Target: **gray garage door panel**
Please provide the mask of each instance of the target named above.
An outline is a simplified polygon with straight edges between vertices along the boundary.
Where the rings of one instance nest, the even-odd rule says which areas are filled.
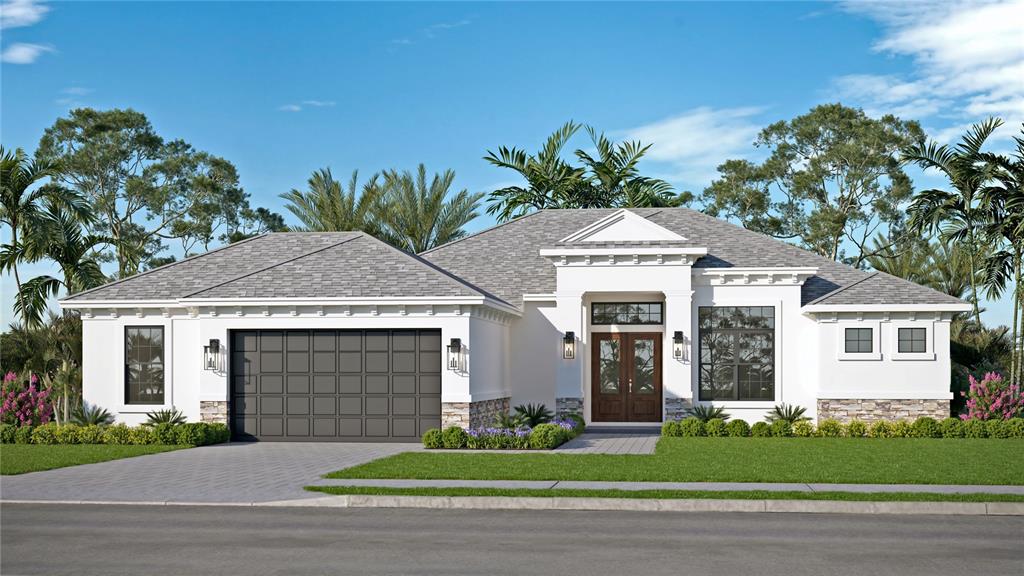
[[[237,439],[281,441],[416,441],[428,429],[440,426],[441,334],[436,330],[339,331],[335,330],[253,330],[232,332],[230,342],[231,422],[234,435]]]

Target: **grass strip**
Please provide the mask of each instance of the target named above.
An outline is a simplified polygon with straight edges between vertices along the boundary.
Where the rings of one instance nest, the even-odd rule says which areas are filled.
[[[97,444],[67,445],[35,445],[5,444],[0,446],[0,475],[14,475],[84,464],[94,463],[176,450],[185,447],[172,445],[101,445]]]
[[[401,488],[358,486],[306,486],[305,490],[334,495],[381,495],[436,496],[549,497],[616,498],[643,499],[714,499],[874,501],[883,502],[895,501],[918,502],[1024,502],[1024,495],[1006,494],[963,493],[946,494],[901,492],[891,493],[819,492],[786,491],[780,492],[759,490],[745,491],[626,490],[609,489],[605,490],[591,489],[515,489],[459,487],[445,488],[432,487],[412,488]]]

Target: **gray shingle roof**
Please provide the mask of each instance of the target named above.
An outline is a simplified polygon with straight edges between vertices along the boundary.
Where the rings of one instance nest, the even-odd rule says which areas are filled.
[[[940,292],[923,287],[910,281],[881,272],[874,272],[857,282],[845,286],[810,303],[811,304],[838,305],[856,305],[868,302],[872,304],[960,304],[960,300]]]
[[[494,293],[511,303],[521,306],[523,294],[555,292],[555,268],[538,253],[541,248],[558,246],[560,239],[612,213],[615,209],[591,209],[587,210],[543,210],[420,254],[463,279]],[[802,286],[802,305],[864,279],[872,274],[827,259],[797,247],[693,210],[682,208],[631,209],[631,211],[688,239],[684,245],[702,246],[708,248],[708,254],[697,261],[695,267],[817,267],[819,272]],[[927,288],[885,275],[870,293],[854,294],[858,304],[881,304],[960,303],[956,299]]]
[[[267,234],[159,268],[70,297],[67,301],[108,300],[170,300],[190,297],[208,299],[252,298],[257,299],[288,298],[393,297],[492,296],[417,256],[403,252],[361,232],[339,232],[335,233],[279,233]]]

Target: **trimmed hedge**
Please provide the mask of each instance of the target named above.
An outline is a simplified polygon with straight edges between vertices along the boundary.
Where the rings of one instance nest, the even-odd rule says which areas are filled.
[[[197,446],[228,442],[230,438],[230,431],[227,425],[218,423],[188,423],[174,426],[168,425],[129,427],[123,424],[108,426],[95,425],[81,426],[73,424],[59,425],[55,423],[49,423],[44,425],[15,427],[8,424],[0,424],[0,443],[12,443],[45,445],[92,444],[130,445],[159,444]]]
[[[547,450],[555,448],[582,433],[585,426],[584,420],[577,415],[570,414],[564,417],[556,418],[550,422],[539,424],[532,428],[525,427],[517,428],[480,428],[467,431],[457,426],[450,426],[444,429],[429,429],[422,435],[422,442],[425,448],[432,449],[442,448],[449,449],[493,450]]]
[[[705,423],[691,417],[683,420],[665,422],[662,426],[662,436],[670,437],[721,436],[742,437],[787,437],[912,438],[970,438],[1019,439],[1024,438],[1024,418],[1013,418],[1006,420],[961,420],[957,418],[947,418],[940,421],[930,417],[922,417],[912,421],[878,421],[871,424],[856,420],[844,424],[834,419],[824,419],[816,426],[810,421],[799,421],[792,424],[779,420],[772,423],[758,422],[751,427],[745,421],[737,419],[725,423],[718,419],[712,419]]]

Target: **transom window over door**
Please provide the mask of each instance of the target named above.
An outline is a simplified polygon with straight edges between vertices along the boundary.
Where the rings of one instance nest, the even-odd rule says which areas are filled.
[[[164,404],[164,328],[160,326],[135,326],[125,328],[125,404]]]
[[[600,302],[591,304],[591,323],[595,325],[660,325],[663,321],[663,304],[659,302],[637,303],[610,303]]]
[[[723,400],[746,401],[773,401],[775,397],[774,390],[775,336],[774,307],[699,307],[699,397],[701,401]]]

